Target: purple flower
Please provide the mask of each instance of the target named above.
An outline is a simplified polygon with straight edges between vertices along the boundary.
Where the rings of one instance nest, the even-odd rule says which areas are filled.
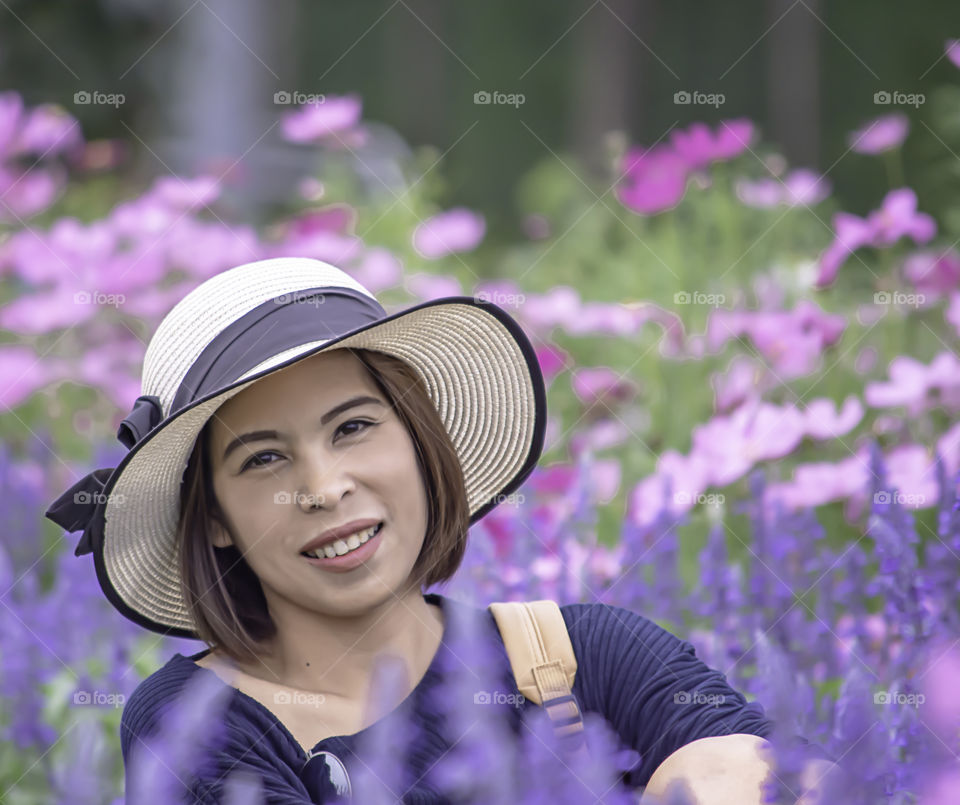
[[[436,215],[419,224],[413,234],[412,240],[414,249],[423,258],[433,260],[450,254],[470,251],[476,248],[483,239],[486,229],[485,217],[466,208],[458,207]]]
[[[602,403],[607,406],[614,406],[618,404],[627,402],[633,398],[638,390],[636,384],[615,371],[607,367],[588,367],[573,371],[572,384],[575,395],[587,407]]]
[[[823,287],[833,282],[840,267],[853,252],[865,245],[880,247],[890,246],[903,237],[909,237],[919,244],[927,243],[936,233],[936,225],[933,217],[916,211],[917,197],[911,188],[901,188],[889,192],[885,197],[880,208],[870,213],[866,219],[842,212],[834,216],[835,239],[820,257],[820,266],[816,285]]]
[[[916,416],[936,402],[930,395],[930,391],[939,391],[941,402],[956,404],[960,393],[960,359],[952,351],[944,351],[935,356],[928,367],[910,356],[898,356],[891,361],[889,368],[889,382],[871,382],[865,387],[864,398],[869,406],[878,408],[904,406],[910,416]]]
[[[361,118],[362,104],[361,98],[353,93],[342,96],[327,95],[322,101],[316,101],[285,114],[282,118],[281,127],[284,138],[290,142],[305,143],[321,141],[329,142],[346,137],[351,138]]]
[[[900,146],[909,132],[909,121],[906,115],[900,112],[896,112],[873,120],[862,128],[851,133],[848,137],[848,143],[853,151],[866,154],[877,154]]]
[[[873,236],[872,243],[876,246],[887,246],[893,244],[903,237],[909,237],[919,244],[927,243],[936,233],[936,223],[930,215],[917,212],[917,196],[911,188],[901,188],[889,192],[884,199],[880,209],[871,213],[867,220],[872,228]]]
[[[670,141],[676,154],[685,161],[690,170],[694,170],[706,167],[714,162],[732,159],[749,148],[754,134],[754,127],[751,121],[743,118],[721,122],[714,133],[702,122],[695,123],[686,130],[674,130],[671,134]]]
[[[960,68],[960,40],[952,39],[945,42],[945,53],[950,61],[956,66]]]
[[[911,255],[904,261],[904,275],[918,290],[935,296],[956,289],[960,281],[960,255],[952,248],[940,253],[921,251]]]
[[[738,180],[735,187],[738,198],[745,204],[752,207],[765,208],[781,205],[790,206],[809,206],[818,203],[828,197],[831,191],[831,184],[827,178],[805,169],[798,169],[791,172],[782,180],[768,177],[755,180]]]
[[[626,177],[616,190],[618,199],[631,211],[644,215],[652,215],[672,208],[680,202],[686,190],[688,163],[667,145],[658,145],[651,149],[634,148],[629,151],[621,168]]]
[[[819,398],[809,402],[804,412],[806,435],[819,440],[837,438],[847,433],[859,424],[865,411],[858,397],[852,395],[847,397],[844,401],[842,410],[838,413],[834,401],[824,398]]]
[[[807,463],[798,465],[794,468],[792,481],[769,485],[766,490],[771,503],[779,501],[792,510],[806,507],[816,507],[833,501],[846,499],[863,491],[868,480],[868,471],[866,462],[863,456],[855,455],[835,463],[830,462]]]

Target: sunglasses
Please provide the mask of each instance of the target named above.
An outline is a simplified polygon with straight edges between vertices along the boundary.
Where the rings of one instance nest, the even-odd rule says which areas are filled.
[[[300,772],[300,778],[310,793],[313,802],[330,803],[351,801],[352,791],[349,776],[343,762],[333,753],[326,751],[312,751]]]

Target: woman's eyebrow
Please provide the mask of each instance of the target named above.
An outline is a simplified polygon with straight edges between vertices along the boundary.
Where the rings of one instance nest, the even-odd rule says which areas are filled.
[[[224,452],[221,460],[225,461],[234,450],[243,445],[259,441],[286,439],[286,435],[274,430],[259,430],[240,435],[228,444]],[[363,394],[340,403],[321,416],[319,425],[323,426],[347,409],[366,404],[386,405],[379,399]]]

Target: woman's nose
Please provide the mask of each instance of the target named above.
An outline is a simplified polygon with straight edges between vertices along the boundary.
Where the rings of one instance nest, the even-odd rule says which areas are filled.
[[[322,462],[317,460],[306,465],[302,482],[297,491],[296,498],[297,505],[305,512],[318,508],[334,508],[342,498],[354,488],[344,466],[338,464],[337,459]]]

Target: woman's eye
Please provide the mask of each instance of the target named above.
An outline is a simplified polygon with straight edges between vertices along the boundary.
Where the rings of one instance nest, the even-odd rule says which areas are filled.
[[[351,425],[361,425],[366,426],[360,429],[345,433],[348,436],[361,432],[374,424],[374,423],[367,421],[358,419],[354,419],[344,423],[337,429],[338,433],[345,428]]]
[[[264,451],[254,455],[242,465],[240,472],[243,472],[252,466],[259,467],[268,466],[271,462],[263,462],[261,458],[262,456],[279,455],[272,451]]]
[[[363,431],[377,423],[358,419],[354,419],[344,423],[337,429],[336,433],[343,431],[345,436],[351,436]],[[261,457],[266,456],[278,456],[279,454],[273,451],[263,451],[250,457],[242,466],[240,470],[241,473],[252,467],[264,467],[276,462],[264,462]],[[362,428],[346,431],[343,430],[352,425],[364,426]]]

